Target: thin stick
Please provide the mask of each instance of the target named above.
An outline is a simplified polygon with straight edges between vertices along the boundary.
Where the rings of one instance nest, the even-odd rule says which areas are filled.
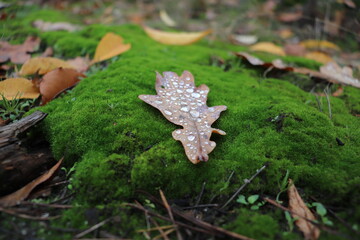
[[[19,204],[22,205],[29,205],[45,207],[52,208],[69,209],[73,207],[74,206],[68,205],[54,204],[38,203],[26,201],[23,201]]]
[[[158,229],[159,233],[160,231],[160,236],[162,236],[164,240],[169,240],[168,235],[167,237],[168,233],[167,235],[163,230],[158,224],[155,219],[150,218],[152,219],[150,219]],[[174,228],[173,229],[174,231]]]
[[[168,239],[167,235],[168,235],[176,230],[175,228],[172,229],[170,229],[165,232],[162,234],[160,234],[154,237],[153,240],[156,240],[161,238],[162,236],[165,240],[165,236],[167,240]]]
[[[257,170],[255,174],[249,179],[245,179],[244,181],[245,181],[243,185],[235,192],[225,204],[221,207],[220,206],[220,210],[225,208],[230,202],[232,202],[235,197],[250,183],[251,183],[251,181],[261,173],[268,165],[268,163],[267,163],[261,167],[261,168]]]
[[[183,210],[193,209],[200,208],[214,207],[218,207],[218,204],[200,204],[202,205],[198,205],[186,207],[180,208]]]
[[[160,229],[162,230],[175,227],[174,225],[167,225],[163,226],[160,226],[147,229],[143,229],[137,230],[137,232],[152,231],[160,230]]]
[[[200,202],[204,192],[206,184],[206,182],[203,182],[202,188],[200,193],[196,201],[195,206],[198,206]]]
[[[112,218],[108,218],[96,224],[84,231],[74,236],[74,238],[80,238],[93,231],[99,228],[108,222],[113,218],[111,217]]]
[[[161,198],[167,211],[170,218],[175,226],[174,228],[175,228],[178,240],[182,240],[182,237],[179,231],[177,226],[176,225],[172,212],[170,205],[169,205],[165,196],[162,190],[161,189],[159,190]]]
[[[328,85],[324,90],[324,94],[325,93],[328,105],[329,117],[331,119],[332,119],[332,115],[331,106],[329,94],[330,96],[331,94],[329,87]]]
[[[46,221],[52,220],[61,217],[60,215],[55,216],[51,217],[36,217],[25,214],[19,213],[16,211],[12,209],[8,209],[0,207],[0,211],[8,214],[13,215],[17,217],[31,220]]]

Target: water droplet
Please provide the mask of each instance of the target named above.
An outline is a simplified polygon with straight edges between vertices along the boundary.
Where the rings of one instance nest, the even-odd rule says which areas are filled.
[[[189,108],[187,107],[183,107],[179,110],[186,112],[190,111],[189,110]]]
[[[164,110],[164,113],[167,115],[172,115],[172,112],[167,110]]]
[[[175,90],[178,92],[176,93],[183,93],[183,91],[179,89]]]
[[[194,90],[191,88],[190,89],[186,89],[186,92],[191,93],[193,93]]]
[[[215,108],[213,107],[211,107],[207,109],[211,112],[215,112]]]
[[[162,101],[154,101],[155,104],[162,104]]]
[[[193,141],[195,138],[195,136],[194,135],[190,135],[187,137],[189,141]]]
[[[190,77],[186,77],[186,80],[189,81],[190,81]]]
[[[172,94],[168,92],[167,91],[166,95],[169,96]]]
[[[181,133],[181,130],[176,130],[176,133],[179,134]]]
[[[180,85],[184,85],[184,81],[180,81],[179,83]]]
[[[193,110],[189,112],[191,113],[190,114],[194,117],[196,118],[200,116],[198,115],[200,115],[198,111]]]
[[[192,93],[192,97],[196,98],[200,98],[198,97],[202,96],[198,93]]]
[[[171,97],[171,101],[172,100],[174,101],[178,99],[175,97]]]
[[[215,147],[216,145],[216,143],[214,142],[210,142],[210,146]]]
[[[201,118],[199,118],[198,117],[197,122],[201,122]]]

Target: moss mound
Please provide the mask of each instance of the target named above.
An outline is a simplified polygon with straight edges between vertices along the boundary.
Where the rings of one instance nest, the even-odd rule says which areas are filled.
[[[76,201],[80,204],[91,206],[125,201],[134,196],[134,189],[143,189],[155,195],[160,187],[169,198],[194,197],[199,193],[203,182],[207,182],[205,200],[219,194],[226,196],[234,191],[249,177],[267,161],[270,165],[263,174],[247,187],[245,192],[274,195],[280,191],[278,185],[287,170],[299,188],[304,189],[307,195],[320,199],[326,205],[336,205],[356,210],[351,220],[360,222],[360,208],[356,205],[360,200],[360,119],[351,114],[360,112],[360,94],[359,89],[345,88],[345,94],[339,98],[330,98],[332,118],[330,119],[325,96],[321,98],[324,111],[320,111],[315,96],[286,81],[262,77],[262,73],[234,63],[231,69],[225,72],[220,68],[209,64],[211,56],[219,56],[226,59],[234,59],[231,53],[236,47],[204,41],[188,46],[168,46],[157,43],[147,37],[139,26],[129,25],[112,27],[92,25],[77,33],[38,33],[46,44],[54,46],[57,54],[61,54],[65,57],[72,57],[84,54],[93,54],[99,39],[107,32],[116,32],[132,45],[132,49],[119,57],[113,59],[108,67],[100,71],[102,64],[93,67],[90,75],[68,94],[39,109],[50,114],[41,126],[50,141],[54,155],[58,158],[65,156],[66,166],[70,167],[77,162],[73,183],[77,192]],[[155,94],[155,72],[172,71],[180,74],[185,70],[193,72],[196,85],[205,84],[210,87],[208,106],[225,105],[229,107],[213,126],[227,131],[227,136],[212,136],[217,145],[208,162],[194,165],[189,162],[180,143],[171,138],[171,132],[178,127],[168,121],[155,109],[138,99],[139,94]],[[251,236],[265,239],[274,238],[279,226],[275,216],[266,216],[246,210],[236,221],[240,224],[249,221],[254,228],[247,230]],[[316,67],[313,62],[302,59],[294,59],[301,64]],[[265,223],[273,230],[264,232],[257,229]],[[223,188],[232,171],[236,172],[230,184]],[[230,225],[231,229],[245,234],[237,224]],[[341,140],[345,145],[338,145],[336,138]]]

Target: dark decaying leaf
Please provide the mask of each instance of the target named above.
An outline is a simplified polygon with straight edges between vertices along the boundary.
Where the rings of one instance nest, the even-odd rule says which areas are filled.
[[[235,55],[244,59],[249,63],[254,66],[259,66],[267,68],[273,67],[272,68],[283,71],[293,71],[293,68],[288,66],[280,59],[275,59],[271,62],[265,62],[256,57],[244,52],[236,52]]]
[[[30,59],[30,55],[27,53],[33,52],[37,49],[40,43],[40,39],[39,38],[31,36],[27,38],[23,44],[16,45],[12,45],[9,43],[5,41],[0,41],[0,63],[5,62],[9,60],[13,63],[17,64],[21,64]]]
[[[297,219],[295,222],[296,225],[304,235],[305,240],[314,240],[318,239],[320,235],[320,229],[310,222],[308,220],[316,221],[315,217],[306,205],[299,194],[296,188],[291,179],[289,179],[288,197],[289,199],[289,209],[291,210],[293,218]]]
[[[157,74],[155,87],[158,95],[140,95],[139,98],[147,103],[160,110],[165,117],[170,121],[178,125],[183,126],[183,129],[178,129],[173,131],[172,135],[174,139],[181,141],[187,156],[190,161],[195,164],[201,161],[206,161],[209,159],[208,154],[215,148],[216,144],[214,141],[210,141],[211,134],[214,132],[223,135],[227,134],[224,131],[210,127],[219,117],[221,112],[228,108],[222,105],[220,106],[208,107],[206,104],[209,89],[206,85],[202,85],[195,87],[193,74],[185,70],[180,77],[176,73],[170,72],[164,72],[162,77],[158,72]]]

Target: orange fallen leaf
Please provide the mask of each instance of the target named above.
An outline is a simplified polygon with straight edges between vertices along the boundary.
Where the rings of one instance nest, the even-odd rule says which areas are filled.
[[[314,240],[318,239],[320,235],[320,231],[318,227],[306,220],[306,219],[314,221],[316,221],[315,217],[306,205],[299,194],[296,188],[291,179],[289,179],[288,197],[289,199],[289,209],[293,212],[291,213],[292,217],[297,219],[295,222],[296,225],[302,233],[303,233],[306,240]]]
[[[212,128],[211,126],[219,117],[221,112],[227,109],[225,105],[209,107],[206,104],[209,88],[205,85],[195,86],[193,74],[185,70],[180,77],[176,73],[170,72],[164,72],[162,77],[158,72],[156,79],[156,87],[157,95],[139,95],[140,99],[154,107],[160,110],[164,117],[172,123],[182,126],[184,128],[173,131],[172,135],[175,140],[181,141],[188,159],[194,164],[204,161],[208,161],[208,155],[216,146],[215,142],[210,140],[212,133],[217,133],[223,135],[227,134],[219,129]]]
[[[334,61],[330,56],[325,53],[317,51],[312,51],[314,52],[310,52],[306,53],[304,57],[309,59],[314,60],[321,63],[326,64],[330,62]]]
[[[9,60],[13,63],[17,64],[21,64],[30,59],[30,54],[27,53],[32,52],[34,52],[38,47],[40,43],[40,39],[36,37],[28,37],[23,44],[16,45],[12,45],[9,43],[4,41],[0,41],[0,63],[5,62]]]
[[[120,36],[110,32],[111,33],[108,33],[102,38],[97,46],[94,57],[90,64],[92,64],[106,60],[116,56],[123,53],[127,51],[131,48],[131,44],[124,44],[123,42],[123,38]]]
[[[15,192],[0,198],[0,205],[2,206],[9,207],[17,205],[19,202],[27,198],[34,188],[40,184],[46,181],[51,177],[53,176],[53,175],[60,166],[63,160],[64,159],[60,159],[51,169],[42,175],[26,185],[22,188]]]
[[[306,40],[299,43],[306,48],[311,49],[330,49],[338,51],[341,51],[340,47],[333,43],[325,40]]]
[[[0,82],[0,93],[3,94],[6,99],[11,100],[16,99],[14,98],[27,99],[31,99],[39,97],[40,93],[38,88],[36,88],[30,80],[23,78],[10,78]]]
[[[181,32],[177,33],[160,31],[146,26],[143,26],[144,29],[148,36],[152,38],[154,40],[163,44],[174,45],[186,45],[194,43],[200,40],[213,31],[209,29],[209,30],[204,31],[200,32]]]
[[[80,73],[73,69],[68,69],[58,68],[44,75],[41,81],[40,82],[39,86],[42,97],[41,105],[45,105],[46,103],[50,101],[56,96],[66,89],[73,86],[80,81],[80,77],[84,77],[86,76],[81,73]]]
[[[23,64],[19,72],[19,74],[23,76],[25,75],[29,75],[37,73],[41,75],[45,74],[57,68],[74,68],[72,65],[60,59],[51,57],[36,57],[30,59]]]
[[[254,51],[268,52],[269,53],[277,55],[284,56],[286,55],[285,52],[282,47],[280,47],[271,42],[261,42],[251,46],[250,49]]]

